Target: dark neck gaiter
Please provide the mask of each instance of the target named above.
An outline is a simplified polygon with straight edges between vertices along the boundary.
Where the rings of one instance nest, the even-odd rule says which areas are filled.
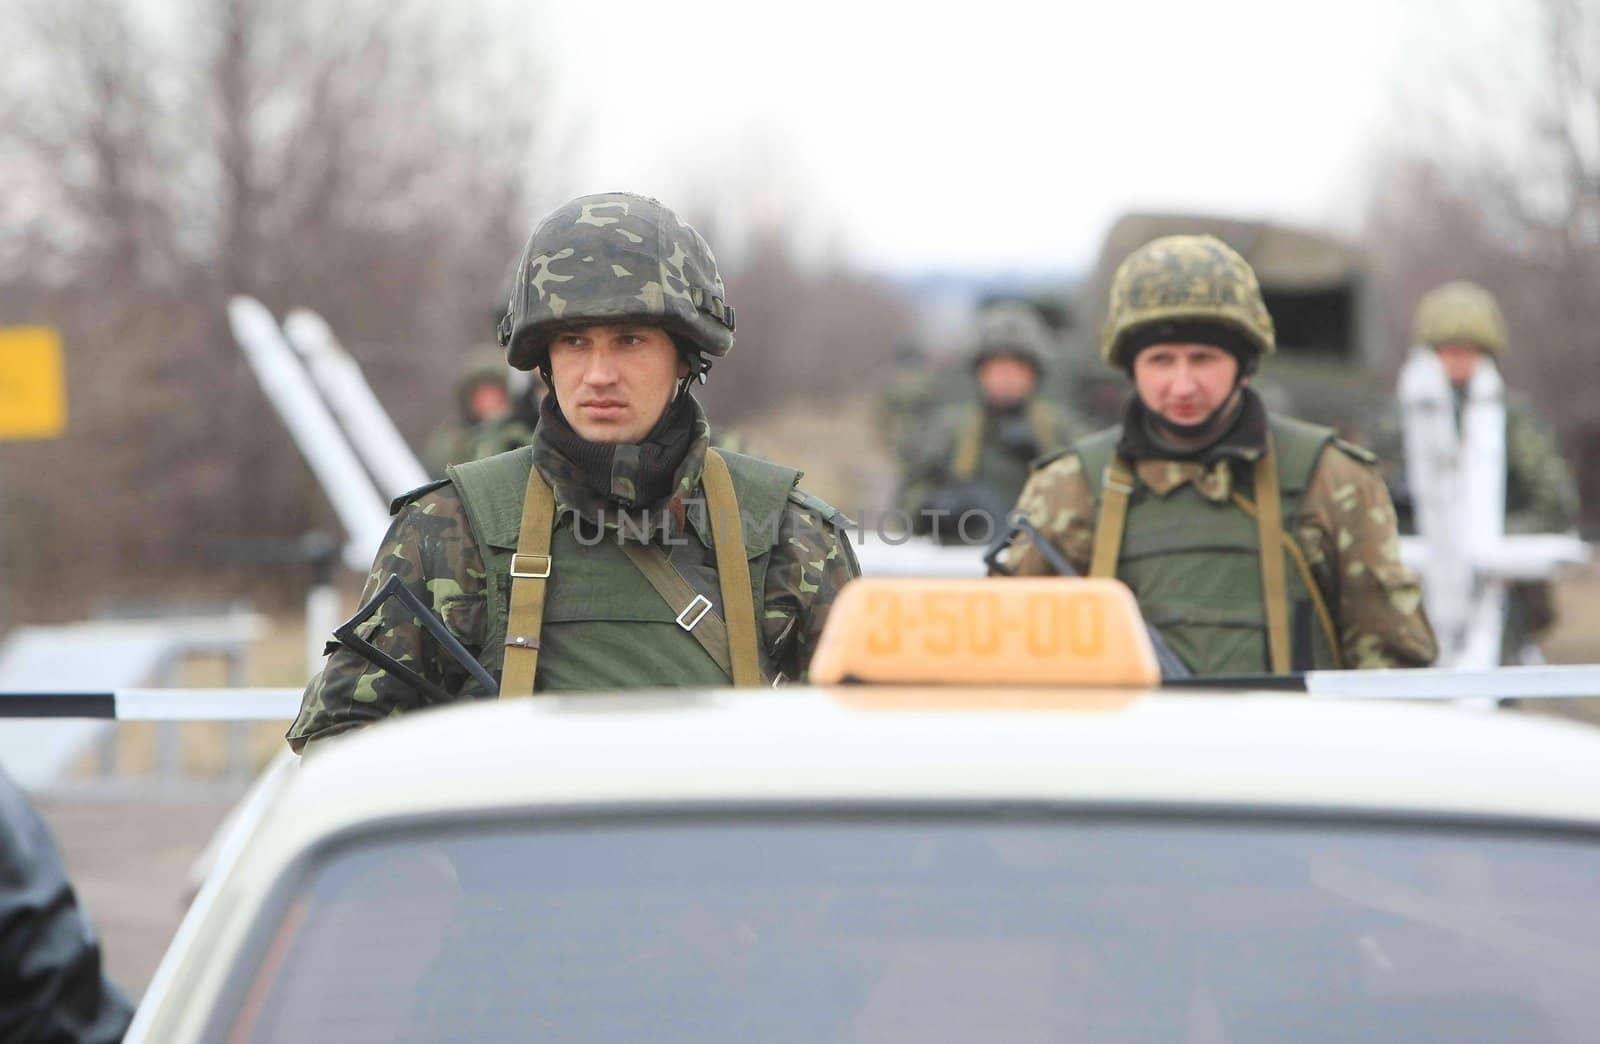
[[[986,401],[982,402],[982,408],[985,415],[990,418],[1007,419],[1025,416],[1029,405],[1029,399],[1024,399],[1003,404],[997,404]]]
[[[1250,387],[1244,387],[1231,423],[1223,424],[1217,437],[1206,445],[1182,450],[1161,438],[1158,417],[1135,395],[1130,401],[1124,415],[1123,430],[1117,449],[1118,454],[1128,459],[1160,459],[1201,462],[1208,465],[1216,460],[1226,458],[1252,460],[1264,453],[1267,441],[1267,413],[1259,397]]]
[[[584,439],[570,426],[552,393],[541,402],[537,437],[547,443],[573,467],[575,475],[586,487],[625,508],[654,505],[671,494],[676,474],[693,439],[695,411],[693,397],[684,390],[668,406],[654,428],[639,444],[596,443]]]

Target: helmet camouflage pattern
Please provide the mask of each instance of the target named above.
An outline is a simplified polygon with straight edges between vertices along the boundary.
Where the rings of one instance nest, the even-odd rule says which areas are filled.
[[[609,323],[630,320],[656,323],[706,356],[723,357],[733,348],[734,311],[725,301],[725,289],[710,247],[698,233],[659,201],[631,193],[605,193],[579,197],[561,206],[538,225],[520,256],[511,289],[508,312],[499,329],[509,364],[524,371],[542,365],[552,334],[576,322]]]
[[[1131,368],[1130,335],[1147,325],[1161,322],[1214,324],[1229,328],[1261,356],[1275,351],[1274,325],[1263,301],[1256,275],[1244,258],[1218,238],[1208,235],[1175,235],[1156,239],[1131,252],[1118,268],[1111,284],[1108,313],[1102,336],[1102,356],[1107,362],[1125,369]]]
[[[1042,372],[1054,350],[1052,336],[1035,308],[1022,302],[1001,301],[986,307],[979,317],[977,344],[971,359],[973,367],[992,357],[1003,355],[1015,356],[1029,362],[1036,371]]]
[[[1497,357],[1503,356],[1506,350],[1507,338],[1504,318],[1493,296],[1481,286],[1467,281],[1454,281],[1437,287],[1423,296],[1417,307],[1414,319],[1414,342],[1434,347],[1449,343],[1470,343]]]

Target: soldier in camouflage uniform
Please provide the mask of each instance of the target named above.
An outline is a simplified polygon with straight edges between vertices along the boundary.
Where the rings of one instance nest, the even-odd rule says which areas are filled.
[[[1037,396],[1038,388],[1054,348],[1051,335],[1033,308],[1021,302],[994,303],[980,317],[978,340],[969,363],[978,392],[977,401],[955,405],[941,414],[923,437],[918,454],[906,472],[899,502],[912,517],[914,530],[946,541],[961,540],[963,531],[981,541],[993,536],[989,526],[957,526],[964,512],[982,511],[998,526],[1026,482],[1032,462],[1042,454],[1058,450],[1086,430],[1069,412]]]
[[[1235,251],[1211,236],[1172,236],[1150,242],[1127,257],[1113,279],[1102,357],[1134,378],[1135,394],[1118,427],[1079,440],[1072,448],[1039,464],[1016,506],[1080,572],[1123,579],[1134,592],[1147,619],[1195,675],[1319,668],[1421,666],[1433,662],[1437,647],[1423,610],[1418,579],[1401,564],[1393,508],[1370,454],[1335,438],[1331,430],[1268,413],[1248,383],[1260,360],[1274,350],[1274,332],[1253,271]],[[1001,566],[1024,576],[1050,573],[1046,557],[1023,538],[1002,552]]]
[[[1577,528],[1579,506],[1575,478],[1563,458],[1554,433],[1540,420],[1530,400],[1507,389],[1505,396],[1505,528],[1508,533],[1560,533]],[[1471,282],[1455,281],[1435,288],[1420,299],[1414,318],[1414,343],[1435,349],[1456,393],[1458,425],[1466,388],[1478,365],[1497,365],[1504,360],[1508,346],[1505,321],[1496,301],[1487,290]],[[1554,607],[1550,584],[1542,582],[1513,584],[1508,601],[1502,660],[1512,664],[1524,646],[1554,622]],[[1401,445],[1399,417],[1392,417],[1384,430],[1397,448]],[[1401,477],[1396,484],[1403,489],[1406,485]]]
[[[689,387],[733,347],[733,314],[706,241],[665,206],[639,195],[611,193],[577,198],[541,222],[522,254],[514,296],[501,335],[512,367],[538,370],[550,386],[532,446],[449,469],[447,478],[402,497],[366,590],[369,599],[389,577],[398,576],[497,679],[503,697],[549,691],[691,686],[765,683],[804,676],[835,594],[858,571],[839,512],[797,488],[798,471],[710,448],[709,426]],[[346,648],[335,647],[325,668],[310,684],[288,740],[293,748],[435,701]],[[364,625],[363,637],[456,699],[491,696],[429,636],[395,599]],[[714,512],[719,489],[731,487],[744,528],[736,540]],[[750,621],[747,652],[741,653],[738,621]],[[537,593],[532,623],[524,591]],[[743,597],[734,577],[748,570]]]
[[[515,416],[504,356],[490,348],[473,350],[454,391],[456,415],[436,428],[427,441],[423,462],[429,474],[442,477],[448,466],[486,457],[532,443],[532,426]]]

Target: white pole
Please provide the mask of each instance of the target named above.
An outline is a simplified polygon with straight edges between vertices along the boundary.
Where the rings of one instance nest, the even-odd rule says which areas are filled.
[[[1439,663],[1459,667],[1473,600],[1474,579],[1466,533],[1458,514],[1462,511],[1461,440],[1456,427],[1450,381],[1436,353],[1425,346],[1413,346],[1399,374],[1398,395],[1402,410],[1406,476],[1413,498],[1418,530],[1427,547],[1422,563],[1423,599],[1439,645]]]
[[[284,331],[293,347],[298,351],[312,377],[350,441],[376,479],[386,497],[392,499],[427,482],[429,477],[369,386],[357,362],[343,349],[325,320],[310,310],[291,311],[284,323]]]
[[[1420,700],[1471,703],[1515,698],[1542,699],[1600,698],[1600,665],[1586,664],[1470,669],[1393,669],[1307,672],[1304,677],[1305,692],[1312,697],[1341,700]]]
[[[343,549],[343,560],[348,567],[362,572],[369,568],[389,524],[385,504],[285,340],[273,316],[258,300],[238,295],[229,301],[229,318],[236,337],[257,378],[331,502],[349,538]]]

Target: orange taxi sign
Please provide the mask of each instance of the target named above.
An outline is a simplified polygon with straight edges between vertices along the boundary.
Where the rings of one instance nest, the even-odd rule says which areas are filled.
[[[66,428],[66,401],[59,335],[52,327],[35,326],[0,329],[0,440],[48,439],[60,436]]]
[[[834,604],[809,672],[812,684],[864,683],[921,685],[989,685],[1154,686],[1160,683],[1159,666],[1132,593],[1119,580],[1083,578],[921,579],[862,578],[845,585]]]

